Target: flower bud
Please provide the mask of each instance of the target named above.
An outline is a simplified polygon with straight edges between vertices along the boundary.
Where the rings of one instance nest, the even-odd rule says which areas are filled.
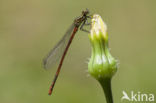
[[[105,23],[104,23],[102,19],[99,15],[95,14],[96,15],[93,15],[91,27],[91,31],[89,36],[92,47],[92,55],[88,65],[88,69],[90,74],[94,77],[99,80],[99,79],[106,78],[110,78],[114,75],[117,70],[117,63],[115,59],[111,56],[108,45],[108,38],[107,27]]]
[[[108,38],[107,27],[105,23],[104,23],[102,19],[99,15],[95,14],[96,15],[93,15],[91,22],[91,29],[90,34],[89,36],[92,48],[92,53],[91,58],[88,65],[88,70],[91,75],[100,82],[101,86],[102,86],[106,97],[107,103],[113,103],[113,100],[111,88],[111,80],[112,76],[116,73],[117,69],[117,62],[112,56],[110,53],[108,45]]]

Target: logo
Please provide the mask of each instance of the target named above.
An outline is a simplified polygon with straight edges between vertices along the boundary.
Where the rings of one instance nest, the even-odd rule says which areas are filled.
[[[122,95],[121,101],[124,101],[125,100],[133,102],[133,101],[136,102],[136,101],[141,102],[153,102],[154,100],[154,94],[150,93],[152,94],[148,93],[150,94],[145,93],[130,91],[132,92],[128,93],[124,91],[122,91],[123,97]]]

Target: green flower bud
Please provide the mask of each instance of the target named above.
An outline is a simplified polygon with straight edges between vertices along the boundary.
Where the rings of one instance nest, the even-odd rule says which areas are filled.
[[[117,63],[115,59],[111,56],[108,45],[108,38],[107,27],[105,23],[104,23],[102,19],[99,15],[95,14],[92,19],[91,23],[91,31],[89,36],[92,48],[92,53],[91,58],[88,65],[88,69],[90,74],[96,79],[100,82],[105,92],[106,98],[108,103],[113,103],[113,101],[111,95],[111,82],[110,82],[112,77],[115,73],[117,70]]]
[[[89,73],[94,77],[99,80],[99,79],[106,78],[110,78],[114,75],[117,70],[117,63],[115,59],[111,56],[108,45],[108,37],[107,28],[106,24],[105,24],[100,16],[96,14],[97,15],[93,15],[91,29],[91,34],[89,36],[91,42],[92,48],[92,54],[88,67]]]

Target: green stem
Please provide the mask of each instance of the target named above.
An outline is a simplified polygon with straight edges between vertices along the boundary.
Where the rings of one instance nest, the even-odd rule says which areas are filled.
[[[107,79],[100,79],[99,81],[104,91],[104,92],[106,99],[107,103],[113,103],[113,99],[111,87],[111,79],[109,78],[105,78]]]

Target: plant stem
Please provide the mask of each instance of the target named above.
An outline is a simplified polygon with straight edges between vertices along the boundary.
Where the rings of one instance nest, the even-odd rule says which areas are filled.
[[[111,87],[111,79],[109,78],[105,78],[107,79],[100,79],[99,81],[103,89],[106,99],[107,103],[113,103],[113,99]]]

